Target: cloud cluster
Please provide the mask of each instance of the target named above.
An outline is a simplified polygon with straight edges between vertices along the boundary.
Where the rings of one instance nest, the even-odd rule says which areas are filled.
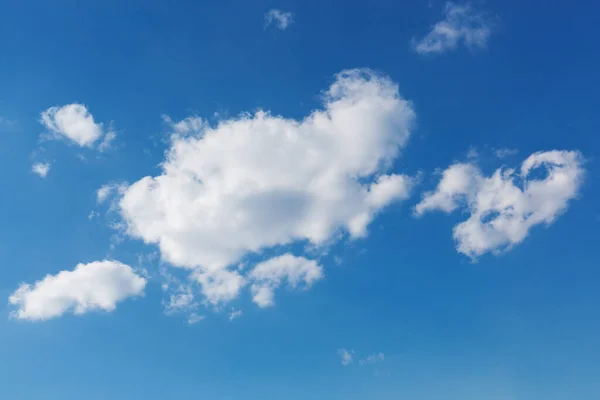
[[[270,9],[265,15],[265,27],[272,26],[270,25],[275,25],[278,29],[282,30],[286,30],[293,22],[293,14],[290,12],[286,12],[276,9]]]
[[[100,151],[106,150],[110,145],[112,141],[116,138],[116,134],[111,130],[105,131],[102,123],[96,123],[92,115],[88,110],[85,105],[74,103],[58,107],[59,106],[51,107],[41,113],[40,122],[48,129],[51,134],[50,138],[64,138],[81,147],[91,148],[95,146]],[[102,139],[100,143],[97,142]]]
[[[78,264],[72,271],[64,270],[55,275],[48,275],[43,279],[33,284],[23,284],[9,297],[9,301],[16,309],[11,315],[16,318],[26,320],[45,320],[57,317],[69,312],[79,315],[94,310],[112,311],[116,308],[116,304],[130,297],[142,295],[146,284],[146,279],[136,274],[131,267],[115,260],[96,261],[86,264]]]
[[[339,74],[323,96],[323,109],[315,111],[301,120],[288,119],[262,111],[222,121],[214,127],[194,117],[177,123],[159,176],[147,176],[122,189],[119,210],[129,235],[158,245],[163,259],[172,265],[194,269],[194,277],[202,286],[203,294],[211,304],[225,303],[237,296],[247,279],[230,267],[247,255],[298,242],[321,246],[339,239],[342,232],[354,239],[366,235],[368,226],[380,210],[393,202],[408,198],[413,179],[404,175],[386,173],[406,143],[415,117],[411,104],[400,96],[397,86],[387,78],[366,70],[348,70]],[[254,284],[253,295],[258,304],[268,305],[275,281]],[[294,268],[303,268],[308,264],[293,262]],[[295,276],[287,269],[288,277]]]
[[[485,176],[477,166],[471,163],[457,163],[445,170],[435,191],[426,193],[422,200],[415,208],[416,215],[421,215],[429,211],[440,210],[448,213],[462,207],[469,214],[469,218],[455,227],[453,231],[458,251],[474,259],[488,252],[497,253],[522,242],[533,227],[542,224],[549,225],[568,208],[569,201],[576,197],[584,178],[583,157],[576,151],[554,151],[532,153],[521,165],[520,171],[500,168],[489,177]]]
[[[444,9],[444,19],[436,23],[428,34],[422,38],[418,40],[413,39],[413,45],[416,52],[422,54],[442,53],[456,49],[459,43],[463,42],[468,48],[485,48],[492,30],[492,21],[486,17],[483,13],[478,12],[469,4],[459,4],[451,2],[447,2]]]

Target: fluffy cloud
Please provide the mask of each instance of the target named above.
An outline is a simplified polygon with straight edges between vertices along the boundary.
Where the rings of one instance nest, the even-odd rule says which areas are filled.
[[[229,302],[237,297],[240,291],[245,284],[245,279],[237,271],[225,269],[217,269],[219,270],[205,271],[198,270],[192,275],[201,286],[202,292],[207,302],[215,306],[220,304]]]
[[[428,34],[420,40],[413,40],[414,49],[419,54],[442,53],[456,49],[457,45],[462,41],[468,47],[472,48],[474,47],[485,48],[491,32],[492,22],[483,14],[475,11],[471,5],[467,4],[458,4],[451,2],[447,2],[444,11],[444,19],[436,23]]]
[[[32,172],[43,178],[46,177],[49,172],[51,168],[51,164],[49,163],[39,162],[32,165]]]
[[[249,273],[249,278],[254,281],[251,288],[253,296],[253,301],[261,307],[266,307],[274,305],[274,289],[278,288],[285,280],[291,288],[296,288],[301,282],[310,287],[315,282],[323,277],[323,269],[313,260],[309,260],[303,257],[297,257],[288,253],[284,255],[267,260],[256,265],[254,269]]]
[[[568,208],[569,201],[576,197],[584,177],[583,158],[578,151],[555,151],[538,152],[531,155],[523,162],[518,172],[513,169],[499,169],[487,178],[476,165],[462,163],[454,164],[444,171],[436,190],[426,194],[415,209],[417,216],[429,211],[439,210],[449,213],[460,207],[465,209],[469,214],[469,218],[455,227],[453,231],[458,251],[474,259],[487,252],[498,253],[522,242],[534,226],[542,224],[549,225]]]
[[[85,105],[75,103],[57,107],[51,107],[41,113],[41,117],[40,121],[52,134],[56,138],[65,138],[82,147],[92,147],[98,140],[104,136],[103,140],[97,148],[101,151],[106,150],[117,135],[111,131],[105,132],[101,123],[96,123],[91,113],[90,114]]]
[[[22,284],[9,298],[9,303],[17,308],[11,315],[16,318],[27,320],[45,320],[57,317],[69,312],[79,315],[94,310],[112,311],[116,308],[116,304],[130,297],[142,295],[146,284],[146,279],[136,274],[131,267],[116,261],[106,260],[93,262],[86,264],[78,264],[73,271],[62,271],[55,275],[48,275],[43,279],[33,284]]]
[[[275,25],[278,29],[283,30],[287,29],[288,26],[293,23],[293,14],[290,12],[286,12],[276,9],[272,9],[265,14],[265,27],[272,26],[270,25]]]
[[[301,120],[288,119],[262,111],[226,120],[213,127],[196,117],[174,124],[170,145],[159,176],[147,176],[122,189],[118,207],[128,235],[159,246],[163,259],[172,265],[194,269],[193,277],[202,285],[203,293],[210,303],[217,304],[234,299],[247,279],[230,267],[247,255],[297,242],[307,242],[313,246],[322,246],[339,239],[342,232],[355,239],[367,234],[368,225],[384,207],[409,195],[412,179],[404,175],[386,173],[407,141],[415,115],[410,103],[400,97],[397,86],[387,78],[363,69],[341,72],[323,96],[324,106]],[[271,302],[269,286],[256,287],[255,299],[263,304]]]

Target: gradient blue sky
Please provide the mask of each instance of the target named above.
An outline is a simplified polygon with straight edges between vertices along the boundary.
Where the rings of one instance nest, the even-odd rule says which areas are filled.
[[[490,31],[485,40],[423,55],[415,46],[444,16],[444,1],[245,1],[203,2],[55,0],[0,3],[0,175],[2,194],[0,198],[0,297],[6,299],[0,317],[0,397],[8,399],[230,399],[591,400],[600,398],[599,260],[595,247],[600,239],[599,167],[600,97],[600,6],[597,1],[492,1],[471,3],[470,9]],[[276,289],[274,307],[257,307],[247,287],[227,304],[207,305],[198,284],[190,286],[204,320],[188,325],[189,310],[165,316],[171,291],[162,289],[167,274],[187,285],[187,272],[153,256],[159,249],[114,228],[120,213],[97,204],[96,191],[108,182],[134,182],[147,175],[159,176],[171,129],[162,116],[178,121],[195,114],[213,123],[261,108],[296,120],[321,107],[321,93],[332,84],[338,71],[367,67],[398,85],[401,97],[410,100],[416,116],[411,135],[389,171],[418,178],[407,199],[384,208],[370,224],[366,238],[334,240],[326,250],[303,252],[304,244],[287,243],[285,250],[317,260],[325,276],[305,290]],[[524,240],[501,254],[485,253],[475,262],[457,251],[452,228],[469,217],[469,208],[414,217],[413,209],[426,192],[435,190],[442,170],[456,162],[477,164],[486,176],[503,165],[516,169],[532,153],[552,150],[581,151],[585,178],[551,225],[533,226]],[[114,311],[95,310],[76,316],[70,312],[42,321],[19,320],[8,299],[23,282],[31,284],[76,266],[106,259],[119,260],[147,279],[143,296],[121,300]],[[64,140],[39,140],[48,130],[39,121],[44,109],[76,103],[84,104],[97,122],[118,135],[108,151],[82,147]],[[265,13],[274,9],[292,13],[292,22],[285,28],[265,24]],[[277,248],[246,256],[250,267],[281,250]],[[50,162],[50,172],[42,178],[31,171],[36,162]],[[352,352],[352,364],[342,365],[339,349]],[[494,155],[499,148],[519,151],[500,159]],[[241,310],[244,314],[230,321],[231,310]]]

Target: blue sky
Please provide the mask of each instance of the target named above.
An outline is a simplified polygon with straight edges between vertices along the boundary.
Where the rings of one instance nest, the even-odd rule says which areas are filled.
[[[599,398],[599,260],[594,247],[600,238],[598,173],[600,105],[599,6],[596,1],[538,3],[530,1],[442,2],[238,1],[218,2],[109,1],[60,1],[3,2],[0,9],[0,151],[0,250],[4,260],[0,273],[0,295],[5,299],[0,318],[0,397],[14,399],[348,399],[551,400]]]

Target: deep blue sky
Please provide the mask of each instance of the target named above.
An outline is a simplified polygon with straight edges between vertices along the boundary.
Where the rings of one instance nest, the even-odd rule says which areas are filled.
[[[206,312],[207,319],[190,327],[181,316],[164,316],[160,283],[150,280],[143,298],[123,302],[113,313],[96,312],[35,323],[10,319],[8,304],[0,315],[0,398],[14,399],[296,399],[594,400],[600,397],[599,290],[600,190],[597,186],[600,121],[600,51],[600,4],[595,1],[488,1],[475,6],[498,18],[484,50],[461,47],[443,54],[422,56],[411,50],[411,38],[424,36],[442,16],[443,2],[374,0],[369,2],[326,1],[72,1],[1,2],[0,11],[0,166],[0,255],[0,297],[8,298],[21,282],[33,282],[81,263],[110,257],[138,267],[138,255],[155,249],[130,238],[110,249],[113,232],[103,218],[87,219],[96,206],[95,190],[108,181],[133,181],[158,172],[165,148],[163,114],[177,120],[193,114],[211,119],[215,111],[225,117],[260,108],[297,119],[319,106],[319,94],[343,68],[369,67],[397,81],[402,96],[412,101],[417,117],[414,133],[394,167],[413,176],[421,171],[421,182],[407,201],[385,210],[373,221],[368,238],[337,244],[323,261],[326,277],[305,292],[278,292],[276,308],[261,309],[252,304],[247,293],[236,301],[245,314],[230,323],[225,312]],[[433,190],[439,178],[433,171],[465,158],[471,147],[480,152],[480,168],[489,173],[503,163],[515,167],[532,152],[557,149],[580,150],[585,157],[586,179],[576,200],[550,227],[536,226],[522,243],[502,255],[485,254],[476,264],[456,251],[451,228],[465,217],[459,212],[414,218],[411,210],[425,190]],[[39,155],[40,113],[50,106],[83,102],[98,121],[113,122],[118,136],[113,151],[101,154],[56,142],[44,142],[45,158],[52,160],[52,170],[44,180],[31,173],[31,163]],[[383,351],[386,360],[374,366],[340,365],[338,348],[354,349],[358,358]],[[272,7],[294,13],[294,22],[285,30],[264,27],[264,14]],[[518,148],[518,155],[499,161],[491,153],[498,148]]]

